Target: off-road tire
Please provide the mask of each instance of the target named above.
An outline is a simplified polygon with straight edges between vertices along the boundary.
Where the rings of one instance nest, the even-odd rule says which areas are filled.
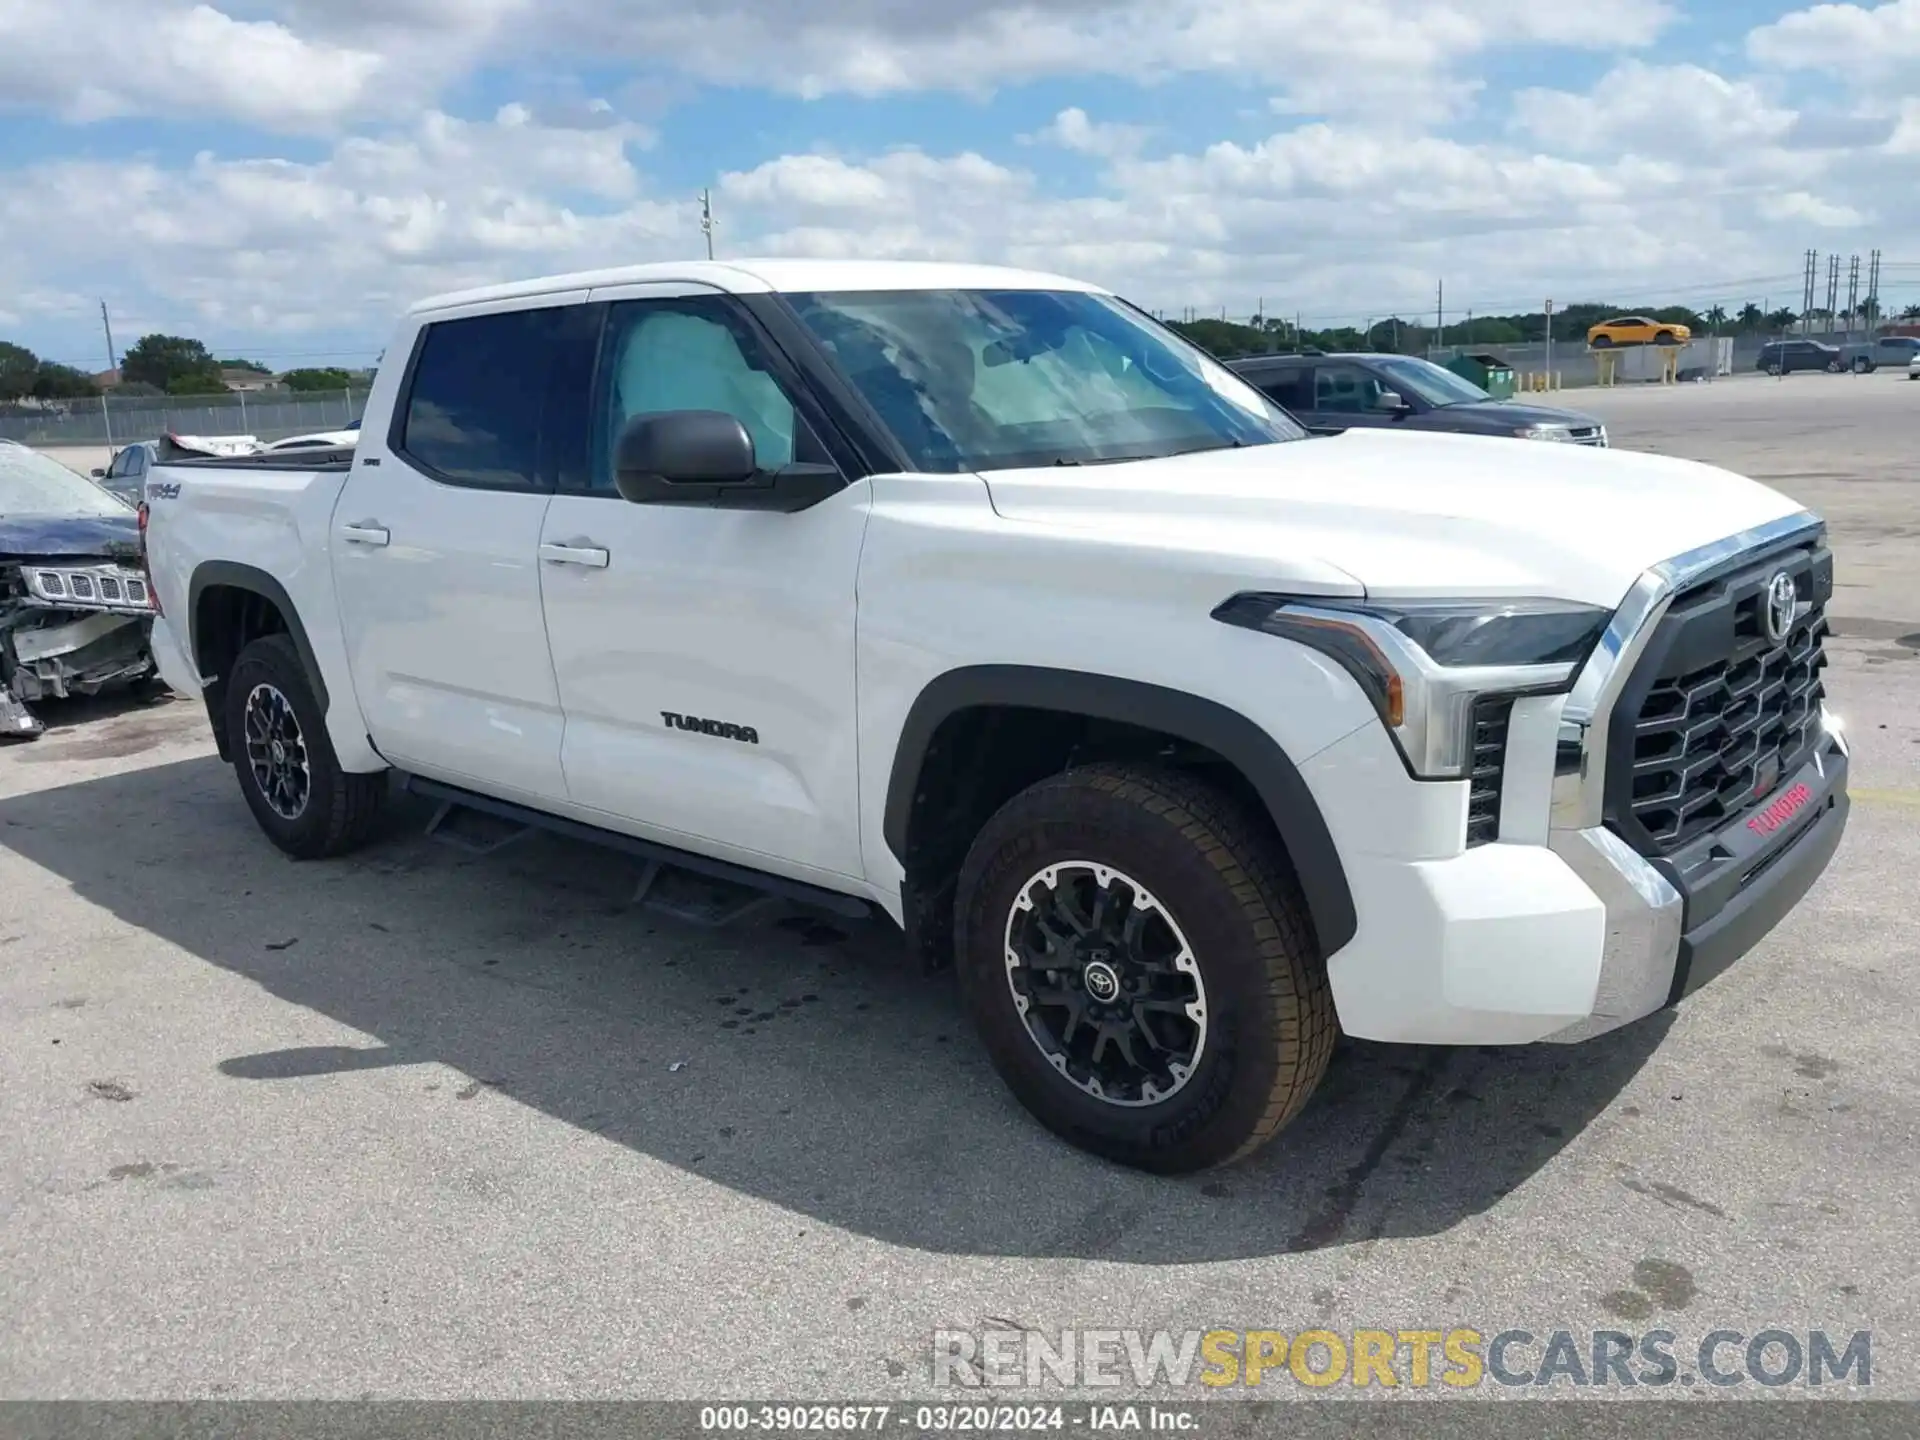
[[[1033,1117],[1073,1145],[1122,1164],[1159,1173],[1189,1173],[1238,1159],[1264,1144],[1297,1115],[1325,1073],[1338,1029],[1326,972],[1291,865],[1278,844],[1229,792],[1187,773],[1143,767],[1099,764],[1045,779],[1011,799],[982,827],[961,869],[956,897],[956,948],[961,996],[998,1072]],[[1068,861],[1096,862],[1140,880],[1163,903],[1189,940],[1204,983],[1211,1024],[1189,1081],[1160,1102],[1122,1107],[1088,1094],[1054,1069],[1029,1033],[1006,979],[1005,945],[1009,915],[1022,885],[1047,865]]]
[[[275,633],[250,642],[235,660],[227,678],[224,715],[233,762],[242,792],[261,829],[278,848],[295,859],[321,859],[346,853],[365,843],[382,815],[390,787],[387,773],[346,773],[340,766],[302,660],[290,637]],[[304,808],[291,820],[277,813],[257,782],[247,752],[245,719],[248,696],[262,683],[270,684],[288,700],[305,746],[310,787]]]

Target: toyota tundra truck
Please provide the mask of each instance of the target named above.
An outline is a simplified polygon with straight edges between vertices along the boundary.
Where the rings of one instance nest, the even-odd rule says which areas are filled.
[[[1833,857],[1847,818],[1848,745],[1822,688],[1833,563],[1822,521],[1782,495],[1717,467],[1617,450],[1368,429],[1312,438],[1248,384],[1114,293],[1062,277],[985,266],[788,261],[653,265],[503,285],[423,301],[399,323],[353,448],[163,463],[149,477],[144,536],[166,682],[204,698],[215,741],[266,837],[296,859],[336,856],[367,840],[396,789],[751,881],[788,898],[890,918],[910,955],[951,967],[994,1067],[1037,1120],[1085,1150],[1150,1171],[1189,1172],[1247,1155],[1295,1117],[1324,1073],[1336,1035],[1453,1046],[1580,1042],[1672,1005],[1750,950],[1805,894]]]

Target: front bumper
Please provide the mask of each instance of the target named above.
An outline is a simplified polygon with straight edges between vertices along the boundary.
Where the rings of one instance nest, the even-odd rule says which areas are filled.
[[[1822,708],[1814,739],[1794,772],[1772,782],[1769,794],[1671,858],[1649,859],[1610,824],[1606,805],[1609,732],[1616,703],[1677,592],[1751,553],[1803,542],[1811,517],[1795,516],[1681,558],[1643,577],[1570,693],[1517,705],[1507,746],[1498,842],[1459,850],[1457,821],[1443,814],[1433,792],[1465,787],[1417,785],[1379,756],[1386,738],[1359,731],[1301,767],[1329,818],[1348,870],[1360,927],[1327,964],[1341,1023],[1355,1037],[1427,1044],[1501,1044],[1581,1041],[1647,1016],[1707,983],[1760,941],[1803,897],[1833,858],[1848,818],[1848,751],[1843,735]],[[1380,816],[1404,816],[1405,824],[1383,833]]]

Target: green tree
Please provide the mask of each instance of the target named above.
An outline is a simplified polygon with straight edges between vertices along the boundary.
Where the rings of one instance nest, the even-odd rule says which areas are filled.
[[[1766,324],[1766,315],[1757,304],[1749,302],[1744,305],[1735,318],[1738,329],[1744,333],[1751,333],[1763,329]]]
[[[1774,332],[1787,332],[1800,320],[1799,314],[1790,308],[1780,308],[1767,315],[1765,322],[1768,329]]]
[[[204,345],[199,340],[155,333],[144,336],[126,353],[121,366],[122,379],[153,384],[172,393],[206,393],[206,390],[174,391],[174,382],[196,377],[194,383],[211,376],[217,389],[219,367]]]
[[[31,351],[15,343],[0,341],[0,401],[18,399],[31,393],[40,365],[39,358]]]
[[[92,376],[75,368],[44,360],[39,362],[30,392],[37,398],[45,400],[89,397],[98,393]]]
[[[221,370],[241,370],[260,375],[272,375],[271,368],[259,362],[243,358],[223,358],[216,363]]]
[[[352,384],[352,376],[344,369],[330,368],[307,368],[288,371],[280,377],[282,383],[292,390],[304,392],[345,390]]]
[[[165,384],[165,391],[168,395],[179,396],[226,394],[227,388],[218,370],[189,371],[174,377]]]

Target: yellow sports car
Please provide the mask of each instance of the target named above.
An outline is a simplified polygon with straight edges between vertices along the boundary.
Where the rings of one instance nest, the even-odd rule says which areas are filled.
[[[1587,338],[1590,348],[1607,348],[1615,346],[1642,345],[1670,346],[1687,344],[1691,337],[1691,329],[1686,324],[1662,322],[1643,316],[1611,318],[1590,328]]]

